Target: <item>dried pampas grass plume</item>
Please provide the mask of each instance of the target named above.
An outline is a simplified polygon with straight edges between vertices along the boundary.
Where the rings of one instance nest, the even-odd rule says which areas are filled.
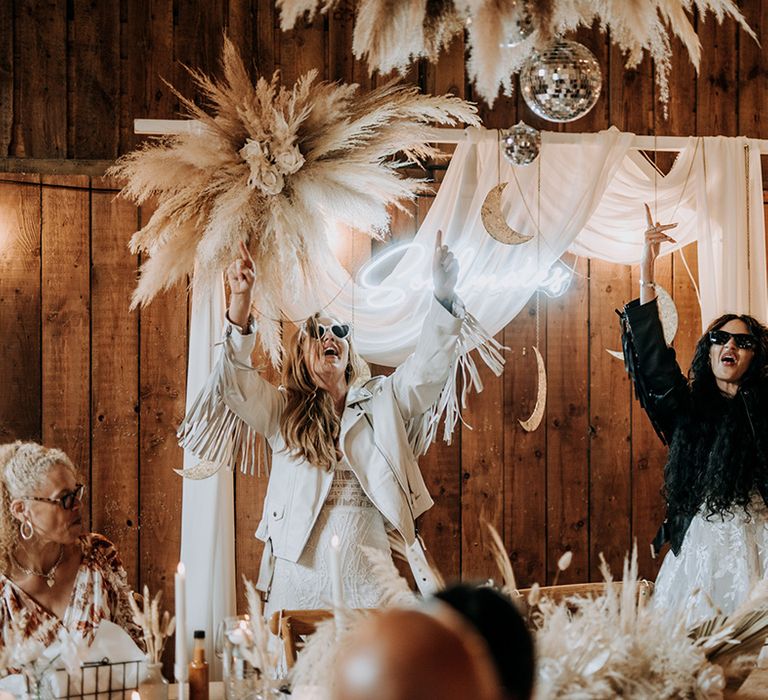
[[[379,71],[385,74],[394,69],[403,71],[416,59],[425,58],[435,63],[439,55],[466,27],[468,49],[467,70],[480,95],[491,107],[501,90],[507,94],[512,90],[513,76],[534,51],[542,49],[554,38],[582,27],[591,28],[595,22],[626,55],[626,68],[636,67],[647,52],[655,63],[661,102],[666,105],[669,99],[668,79],[673,35],[680,38],[698,71],[702,48],[691,19],[695,8],[702,22],[710,12],[720,22],[731,17],[756,41],[755,37],[734,0],[358,0],[352,50],[357,58],[367,60],[370,72]],[[278,0],[283,31],[292,28],[305,13],[311,19],[318,10],[324,13],[338,4],[338,0]],[[515,35],[515,22],[528,17],[535,28],[525,39]]]
[[[333,219],[378,238],[389,228],[388,205],[401,206],[422,188],[421,181],[400,176],[402,166],[440,154],[430,145],[431,125],[480,124],[474,106],[453,96],[434,97],[394,81],[363,95],[357,85],[318,82],[316,70],[306,73],[292,87],[281,86],[278,73],[253,83],[234,44],[224,36],[221,81],[188,68],[207,104],[201,107],[174,90],[189,117],[198,120],[200,130],[153,141],[120,159],[108,173],[126,182],[121,194],[140,204],[154,198],[158,205],[148,224],[131,238],[131,251],[148,254],[132,302],[133,307],[147,304],[161,291],[191,276],[195,285],[211,288],[235,256],[240,241],[246,242],[256,265],[255,303],[261,315],[259,326],[260,341],[275,365],[279,360],[279,311],[282,299],[302,295],[318,295],[312,264],[327,249],[326,228]]]

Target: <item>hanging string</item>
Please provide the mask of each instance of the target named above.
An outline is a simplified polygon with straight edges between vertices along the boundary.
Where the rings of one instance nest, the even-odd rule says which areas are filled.
[[[658,149],[657,144],[657,137],[656,116],[654,112],[654,157],[653,161],[654,171],[654,221],[658,221],[658,196],[657,187],[658,177],[660,170],[657,164]],[[696,139],[694,152],[689,164],[688,170],[677,202],[669,220],[674,221],[679,207],[682,201],[683,196],[687,188],[693,165],[695,163],[699,145],[702,139],[700,137]],[[701,305],[701,299],[697,283],[692,273],[684,252],[682,246],[679,250],[682,261],[692,283],[699,305]],[[706,180],[706,161],[704,161],[705,167],[705,182]]]
[[[514,166],[511,167],[512,174],[519,194],[529,218],[536,231],[538,240],[543,242],[554,256],[556,250],[550,245],[544,236],[540,226],[540,219],[541,165],[541,160],[543,152],[543,145],[537,158],[537,182],[539,202],[538,215],[534,217],[529,207],[516,174],[516,170]],[[582,273],[575,269],[575,263],[578,258],[577,255],[573,266],[568,264],[562,257],[558,258],[562,264],[574,274],[589,280],[589,276]],[[539,261],[537,252],[537,262]]]
[[[540,152],[537,161],[537,228],[540,232],[541,200],[541,165],[542,153]],[[540,302],[541,290],[537,285],[536,294],[536,347],[540,349]],[[540,246],[541,236],[537,235],[537,268],[540,264]]]

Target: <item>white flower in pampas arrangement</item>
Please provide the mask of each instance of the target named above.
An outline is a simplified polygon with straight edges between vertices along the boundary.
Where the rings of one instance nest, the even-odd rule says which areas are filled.
[[[240,240],[246,242],[255,262],[256,284],[254,297],[260,313],[259,331],[262,344],[276,364],[279,357],[279,312],[281,297],[317,294],[313,263],[327,250],[326,227],[331,219],[378,237],[389,229],[388,205],[403,206],[403,200],[412,199],[424,183],[400,176],[401,166],[440,155],[430,144],[432,124],[479,124],[475,107],[453,96],[432,97],[394,81],[363,95],[357,85],[318,82],[312,70],[289,87],[279,84],[279,75],[252,81],[233,43],[224,37],[221,81],[190,69],[194,81],[207,101],[203,108],[176,92],[189,117],[198,120],[200,130],[153,141],[120,159],[109,173],[126,181],[122,194],[140,204],[154,199],[158,206],[148,223],[131,238],[131,250],[147,254],[132,306],[147,304],[161,291],[194,274],[193,283],[210,289],[234,257]]]

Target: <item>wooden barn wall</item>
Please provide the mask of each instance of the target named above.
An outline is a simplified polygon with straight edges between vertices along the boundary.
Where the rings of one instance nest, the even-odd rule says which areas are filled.
[[[88,172],[88,161],[108,161],[138,145],[131,121],[138,117],[175,118],[179,106],[163,77],[188,96],[193,90],[183,64],[215,72],[224,29],[260,72],[268,75],[278,68],[288,83],[312,67],[324,78],[376,84],[351,54],[353,14],[345,1],[327,16],[290,32],[280,32],[273,2],[250,0],[123,0],[117,3],[82,0],[10,0],[0,3],[0,167],[44,171],[35,175],[5,174],[0,187],[0,440],[33,439],[65,448],[86,474],[91,525],[118,543],[133,583],[163,588],[169,599],[179,544],[181,483],[172,470],[182,461],[173,433],[183,413],[188,316],[186,291],[178,288],[139,312],[127,309],[139,262],[125,247],[130,235],[152,213],[115,198],[116,183],[84,175],[62,176],[63,170]],[[604,350],[620,347],[615,309],[638,293],[638,269],[582,259],[574,262],[577,273],[563,297],[533,299],[498,336],[509,349],[503,377],[482,373],[486,391],[471,400],[464,427],[450,446],[437,445],[421,463],[438,505],[424,517],[422,532],[445,576],[478,579],[494,575],[483,522],[492,523],[502,534],[522,584],[552,581],[559,555],[570,549],[575,556],[561,583],[597,579],[601,551],[615,569],[636,538],[642,575],[656,575],[647,545],[663,513],[659,492],[665,452],[633,398],[622,364]],[[582,31],[578,38],[592,49],[603,67],[604,85],[598,105],[586,117],[560,127],[536,119],[517,95],[499,98],[493,109],[479,105],[487,127],[507,127],[521,118],[539,128],[592,132],[612,125],[635,133],[768,136],[768,64],[761,49],[729,22],[720,26],[713,19],[699,26],[703,58],[698,77],[675,40],[668,120],[657,102],[650,62],[625,72],[621,54],[598,32]],[[659,262],[659,280],[674,296],[682,321],[675,345],[685,365],[700,330],[698,304],[680,253]],[[236,475],[237,572],[255,576],[260,547],[253,537],[265,482]],[[451,92],[472,99],[464,68],[465,46],[458,40],[435,66],[419,62],[407,76],[431,93]],[[545,356],[549,385],[546,418],[537,432],[525,433],[517,422],[533,409],[536,387],[534,343]],[[412,237],[432,202],[425,196],[413,205],[413,216],[393,219],[392,240]],[[768,35],[768,0],[750,1],[743,10],[765,45]],[[369,255],[370,244],[357,242],[348,261],[353,268]],[[684,252],[695,275],[695,246]]]

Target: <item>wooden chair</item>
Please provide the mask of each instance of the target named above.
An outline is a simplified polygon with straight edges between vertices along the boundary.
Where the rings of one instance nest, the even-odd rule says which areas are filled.
[[[280,637],[283,643],[287,667],[290,669],[294,664],[298,653],[304,644],[305,638],[313,633],[319,623],[333,616],[331,610],[319,609],[309,609],[305,610],[278,610],[271,616],[269,624],[270,630],[273,634]]]
[[[596,598],[605,593],[609,584],[603,582],[591,583],[568,584],[553,586],[546,586],[539,589],[541,597],[548,598],[557,604],[567,600],[582,598]],[[638,582],[638,603],[644,605],[652,595],[654,583],[643,579]],[[530,589],[520,589],[521,595],[527,600]],[[622,585],[621,580],[610,583],[620,589]],[[577,604],[569,607],[578,608]]]

